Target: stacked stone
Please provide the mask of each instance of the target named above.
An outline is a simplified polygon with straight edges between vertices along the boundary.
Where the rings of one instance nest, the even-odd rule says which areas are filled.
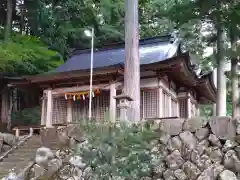
[[[161,155],[161,162],[156,166],[153,179],[160,180],[236,180],[240,179],[240,120],[233,120],[227,117],[214,117],[207,121],[203,118],[195,117],[187,120],[179,119],[169,119],[163,120],[158,124],[161,131],[159,140],[160,144],[156,144],[153,151],[159,151]],[[148,179],[147,177],[142,179]]]
[[[16,136],[13,135],[8,133],[1,133],[0,131],[0,155],[5,152],[7,151],[17,143],[18,139],[17,140]]]

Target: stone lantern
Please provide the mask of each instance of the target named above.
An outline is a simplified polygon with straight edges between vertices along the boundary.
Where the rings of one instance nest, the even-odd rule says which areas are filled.
[[[130,106],[130,101],[133,101],[133,99],[129,96],[125,94],[123,94],[116,96],[115,99],[118,100],[119,103],[118,106],[120,110],[120,120],[123,121],[129,121],[128,112],[128,110]]]

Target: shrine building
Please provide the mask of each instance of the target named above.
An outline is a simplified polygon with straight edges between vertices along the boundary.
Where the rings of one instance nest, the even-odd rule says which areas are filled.
[[[141,101],[139,105],[141,110],[141,119],[166,118],[187,118],[199,115],[199,104],[210,104],[216,102],[216,87],[214,86],[212,72],[204,73],[200,68],[198,59],[189,53],[182,50],[180,40],[169,35],[139,40],[140,74],[140,81]],[[75,50],[67,61],[54,71],[49,73],[31,76],[27,76],[20,78],[16,81],[12,80],[11,85],[15,87],[37,87],[42,89],[42,102],[41,125],[49,127],[56,124],[76,122],[82,119],[88,118],[89,96],[90,62],[91,50]],[[93,88],[92,111],[92,117],[97,121],[109,118],[112,120],[119,120],[119,112],[118,103],[115,97],[121,93],[123,88],[124,72],[124,62],[125,56],[124,47],[124,43],[93,50],[94,51],[93,70]]]

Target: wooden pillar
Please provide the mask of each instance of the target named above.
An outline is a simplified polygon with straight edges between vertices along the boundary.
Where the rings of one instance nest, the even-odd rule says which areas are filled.
[[[172,117],[172,104],[171,95],[169,95],[168,100],[169,101],[168,106],[170,106],[166,108],[168,108],[168,113],[169,115],[167,116]],[[169,91],[170,91],[170,90],[169,89]]]
[[[176,106],[177,110],[176,108],[177,116],[178,117],[180,117],[180,105],[178,97],[177,99],[177,108]]]
[[[187,95],[187,118],[190,118],[192,116],[191,111],[191,97],[189,92]]]
[[[158,109],[159,115],[158,113],[159,118],[163,117],[163,107],[164,109],[163,102],[163,91],[161,87],[158,89],[159,98],[158,105],[159,108]]]
[[[110,108],[109,114],[110,112],[109,118],[110,116],[110,121],[115,122],[116,120],[116,98],[115,100],[116,94],[116,85],[117,84],[113,83],[111,84],[110,85],[110,106],[109,110]]]
[[[1,117],[2,123],[7,123],[8,114],[9,104],[9,97],[8,95],[9,93],[6,87],[2,90],[2,96],[1,94],[2,98],[1,111]]]
[[[71,99],[68,99],[67,102],[67,123],[72,123],[72,119],[73,121],[72,116],[72,112],[73,108],[71,107],[73,107],[73,103]]]
[[[52,128],[52,117],[53,103],[52,94],[52,90],[50,89],[46,91],[47,93],[47,107],[46,122],[46,127],[48,128]]]
[[[45,96],[43,94],[42,101],[41,114],[41,125],[46,125],[46,116],[45,112],[46,104]]]
[[[196,112],[196,116],[200,116],[200,109],[199,105],[196,105],[196,109],[197,107],[196,111],[198,112]]]
[[[123,94],[124,94],[130,97],[133,101],[130,102],[131,117],[130,118],[131,121],[139,121],[140,119],[140,71],[139,50],[139,35],[138,4],[138,0],[125,0],[125,61],[124,66],[125,64],[124,70],[125,68],[124,77],[124,90]]]

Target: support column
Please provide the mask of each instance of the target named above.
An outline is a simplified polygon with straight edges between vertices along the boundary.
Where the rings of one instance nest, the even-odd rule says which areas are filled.
[[[7,88],[3,88],[5,89],[2,89],[2,93],[1,98],[2,96],[1,112],[1,117],[2,123],[7,123],[8,114],[9,100],[9,92]]]
[[[46,123],[46,113],[45,115],[46,102],[44,93],[43,92],[42,102],[41,115],[41,125],[45,125]]]
[[[67,123],[72,123],[72,108],[73,110],[72,106],[73,108],[73,103],[71,99],[68,99],[67,102]]]
[[[164,109],[163,104],[163,91],[161,87],[158,89],[159,98],[158,105],[158,111],[159,115],[158,113],[159,118],[163,117],[163,107]]]
[[[125,0],[125,56],[124,67],[125,71],[124,72],[124,89],[123,94],[124,94],[130,97],[133,101],[129,102],[130,107],[131,111],[131,115],[130,120],[133,121],[139,121],[140,119],[140,70],[139,49],[139,21],[138,8],[139,10],[138,4],[138,0]]]
[[[177,99],[177,108],[176,106],[177,110],[176,108],[177,115],[176,113],[177,117],[180,117],[180,106],[178,98]]]
[[[168,106],[169,106],[168,109],[168,113],[169,115],[167,116],[172,117],[172,104],[171,95],[169,95],[168,100],[169,101]]]
[[[199,105],[196,106],[197,110],[196,108],[197,114],[196,115],[200,117],[200,109]]]
[[[191,98],[190,93],[188,93],[187,98],[187,109],[188,115],[187,113],[187,118],[190,118],[192,116],[191,111]]]
[[[110,112],[109,110],[110,116],[109,114],[110,120],[111,122],[115,122],[116,120],[116,98],[115,100],[116,94],[116,84],[114,83],[110,85],[110,109],[109,107]]]
[[[213,71],[213,81],[216,88],[217,88],[217,69],[216,67]],[[217,103],[213,104],[213,116],[216,116],[216,104]]]
[[[46,122],[46,127],[48,128],[52,128],[52,115],[53,103],[52,94],[52,90],[50,89],[46,91],[47,93],[47,107]]]

